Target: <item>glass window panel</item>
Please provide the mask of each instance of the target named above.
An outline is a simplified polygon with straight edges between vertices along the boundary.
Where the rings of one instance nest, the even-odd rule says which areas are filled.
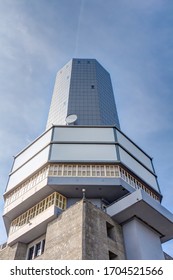
[[[32,260],[34,255],[34,247],[33,245],[30,249],[29,247],[28,258],[26,259],[31,260]]]

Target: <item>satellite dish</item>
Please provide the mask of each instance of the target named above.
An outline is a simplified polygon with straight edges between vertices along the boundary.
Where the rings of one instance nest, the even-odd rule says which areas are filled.
[[[77,115],[75,114],[71,114],[66,117],[66,121],[67,125],[69,125],[74,124],[77,119]]]

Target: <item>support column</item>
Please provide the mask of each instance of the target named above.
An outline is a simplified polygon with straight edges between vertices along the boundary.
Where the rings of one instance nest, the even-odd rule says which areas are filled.
[[[159,234],[147,225],[137,218],[135,217],[124,224],[123,227],[124,242],[125,246],[126,256],[128,260],[164,260],[164,255],[162,250],[160,238]]]

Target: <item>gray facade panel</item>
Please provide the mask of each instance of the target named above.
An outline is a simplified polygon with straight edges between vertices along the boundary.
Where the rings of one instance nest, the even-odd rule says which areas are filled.
[[[60,70],[57,74],[57,76],[51,105],[47,124],[47,128],[51,127],[52,124],[57,125],[62,125],[66,124],[65,120],[67,115],[76,114],[77,116],[77,121],[74,123],[77,125],[114,125],[119,128],[119,123],[114,97],[110,76],[108,72],[94,59],[73,59]]]
[[[164,255],[162,249],[160,240],[160,236],[155,231],[145,224],[143,223],[139,220],[135,218],[134,219],[128,222],[124,225],[123,226],[123,230],[124,240],[126,251],[126,255],[128,260],[164,260]]]

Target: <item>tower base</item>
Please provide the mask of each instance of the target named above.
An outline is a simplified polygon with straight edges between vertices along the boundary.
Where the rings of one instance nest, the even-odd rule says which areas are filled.
[[[36,259],[49,260],[53,259],[70,260],[105,260],[114,259],[121,260],[125,259],[124,247],[123,240],[122,227],[117,223],[107,214],[87,200],[84,199],[74,204],[47,225],[46,232],[41,236],[28,244],[18,242],[11,247],[9,245],[0,251],[0,259],[5,259],[9,260],[16,259],[16,260],[23,259]]]

